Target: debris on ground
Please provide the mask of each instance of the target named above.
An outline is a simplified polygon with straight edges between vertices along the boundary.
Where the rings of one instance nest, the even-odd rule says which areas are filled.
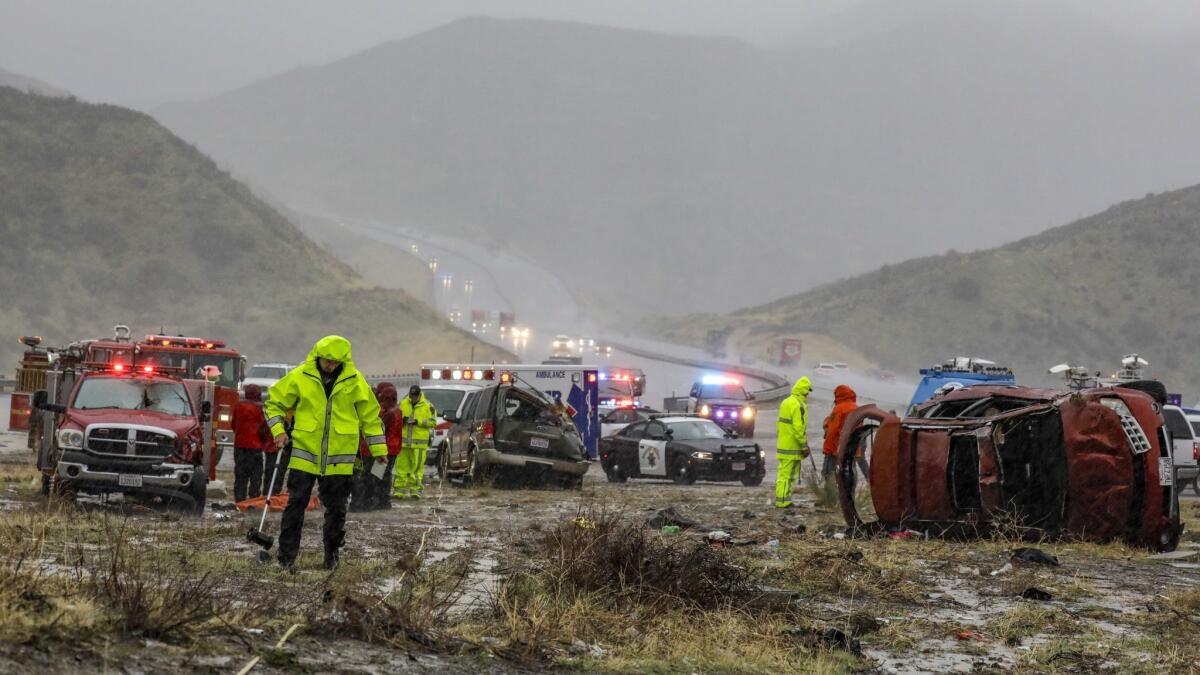
[[[665,526],[676,526],[683,529],[699,528],[701,524],[697,521],[681,514],[672,506],[658,511],[646,521],[646,526],[655,529],[660,529]]]
[[[991,576],[996,576],[1008,573],[1014,569],[1012,563],[1006,563],[1005,565],[998,569],[991,572]]]
[[[961,641],[972,640],[977,640],[981,641],[985,638],[980,634],[974,631],[964,630],[956,633],[956,638]]]
[[[731,536],[728,532],[717,530],[708,533],[705,537],[705,541],[713,548],[724,548],[732,544]]]
[[[1051,593],[1035,587],[1028,587],[1019,595],[1024,599],[1039,601],[1049,601],[1053,599],[1053,595]]]
[[[859,641],[840,629],[831,627],[825,628],[801,626],[785,629],[784,634],[791,637],[797,638],[806,646],[830,649],[842,649],[856,655],[861,654],[861,645]]]
[[[1014,550],[1011,557],[1012,562],[1021,562],[1035,564],[1054,566],[1061,566],[1057,556],[1047,553],[1038,548],[1026,547],[1022,547]]]

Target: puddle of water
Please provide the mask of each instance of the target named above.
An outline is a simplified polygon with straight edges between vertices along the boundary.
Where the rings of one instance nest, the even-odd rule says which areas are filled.
[[[412,528],[441,530],[441,534],[433,547],[426,551],[422,564],[428,565],[444,561],[457,552],[474,545],[480,552],[471,562],[471,570],[464,581],[463,592],[451,609],[451,613],[464,613],[488,602],[500,582],[496,570],[498,563],[494,550],[499,540],[493,535],[479,535],[462,527],[442,525],[407,525]],[[393,577],[381,581],[378,586],[383,593],[389,594],[400,588],[402,577]]]

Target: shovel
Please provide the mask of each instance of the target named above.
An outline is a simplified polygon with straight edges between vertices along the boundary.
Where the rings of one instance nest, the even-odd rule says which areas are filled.
[[[247,536],[248,541],[257,545],[264,549],[260,554],[260,560],[264,554],[273,547],[275,540],[274,536],[268,534],[263,531],[265,524],[265,519],[269,509],[271,495],[271,491],[274,489],[280,462],[277,458],[272,474],[271,481],[263,508],[263,513],[258,528],[253,528],[248,531]]]

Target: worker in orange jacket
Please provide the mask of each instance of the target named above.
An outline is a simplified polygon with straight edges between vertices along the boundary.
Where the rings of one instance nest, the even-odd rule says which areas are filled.
[[[847,416],[857,408],[856,392],[849,385],[841,384],[834,389],[834,408],[824,421],[825,437],[823,447],[823,458],[822,474],[826,479],[836,471],[838,446],[840,437]],[[864,465],[866,460],[859,459]]]

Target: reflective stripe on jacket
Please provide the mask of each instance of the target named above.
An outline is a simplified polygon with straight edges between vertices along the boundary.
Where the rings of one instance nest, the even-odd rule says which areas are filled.
[[[290,468],[316,475],[352,475],[361,433],[373,457],[386,457],[387,450],[379,405],[373,391],[354,366],[349,341],[339,336],[327,336],[316,343],[305,363],[291,371],[270,388],[270,396],[265,406],[272,435],[277,436],[284,433],[284,419],[287,412],[294,411]],[[318,357],[341,362],[342,369],[327,398],[317,362]]]
[[[783,401],[780,407],[777,423],[777,456],[789,456],[806,457],[809,449],[806,433],[808,409],[806,400],[811,388],[810,380],[806,377],[801,377],[795,384],[792,390],[792,394]]]
[[[400,413],[403,419],[413,418],[417,421],[415,425],[405,425],[402,429],[402,448],[423,448],[428,447],[430,438],[437,423],[436,412],[423,393],[414,408],[410,397],[406,396],[400,401]]]

